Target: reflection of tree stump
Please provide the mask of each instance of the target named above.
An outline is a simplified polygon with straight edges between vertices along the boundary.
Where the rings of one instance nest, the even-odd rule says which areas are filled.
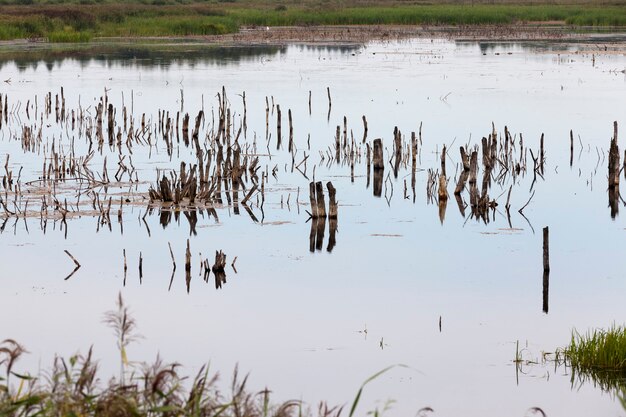
[[[544,271],[543,276],[543,309],[542,307],[543,312],[547,314],[549,309],[549,272]]]
[[[185,271],[186,281],[187,293],[191,292],[190,291],[191,273],[191,259],[190,244],[189,239],[187,239],[187,243],[185,259]]]
[[[619,148],[617,143],[618,126],[616,120],[614,123],[614,134],[611,140],[610,145],[608,161],[608,186],[609,204],[611,211],[611,218],[615,218],[617,216],[619,209],[619,203],[620,195],[619,190],[620,164],[620,159]],[[624,162],[626,165],[626,158]]]
[[[220,272],[224,272],[226,264],[226,255],[220,250],[221,251],[216,251],[214,264],[211,270],[215,273]]]
[[[332,252],[332,251],[336,244],[337,219],[336,218],[330,218],[329,221],[329,237],[327,249],[328,252]]]
[[[445,198],[440,198],[438,203],[439,213],[439,217],[441,224],[443,224],[445,219],[445,215],[447,206],[447,197]]]
[[[608,189],[609,203],[611,218],[615,219],[619,213],[619,188],[617,187],[609,187]]]
[[[373,193],[374,197],[381,197],[382,195],[383,175],[384,171],[381,169],[374,169]]]
[[[439,184],[438,193],[439,201],[446,201],[448,197],[447,188],[447,180],[445,176],[446,175],[441,174],[439,177]]]
[[[380,139],[375,139],[373,143],[373,159],[374,169],[377,170],[383,170],[384,168],[383,151],[382,143],[382,139],[378,138]]]

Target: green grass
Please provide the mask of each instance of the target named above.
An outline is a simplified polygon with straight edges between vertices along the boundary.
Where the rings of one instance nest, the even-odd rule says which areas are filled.
[[[424,6],[376,7],[349,8],[334,10],[306,10],[295,8],[280,12],[270,10],[238,9],[229,12],[237,21],[245,25],[265,25],[269,26],[298,25],[354,25],[358,24],[445,25],[509,24],[518,22],[564,20],[585,13],[584,8],[561,6],[518,6],[510,5],[502,6],[480,5],[432,5]],[[605,9],[593,10],[599,16],[612,16],[609,10]],[[619,13],[626,17],[626,13],[623,9],[617,8],[612,12]]]
[[[107,37],[133,37],[166,36],[216,35],[237,32],[238,26],[231,18],[224,17],[171,16],[173,17],[162,16],[149,18],[137,17],[130,17],[126,19],[121,23],[102,23],[96,32],[96,36]]]
[[[607,330],[594,330],[582,335],[577,332],[573,332],[571,342],[564,352],[569,363],[572,367],[582,370],[611,371],[626,371],[626,327],[614,325]]]
[[[258,3],[247,0],[236,2],[203,3],[163,5],[133,3],[79,4],[51,4],[47,2],[35,5],[12,5],[0,7],[0,40],[24,38],[46,38],[52,42],[84,42],[96,37],[125,37],[215,35],[235,32],[242,26],[368,25],[492,25],[559,21],[574,26],[626,26],[626,7],[615,5],[600,5],[592,3],[578,5],[552,4],[522,5],[510,3],[488,4],[402,4],[379,2],[361,4],[349,0],[341,4],[304,0],[300,3]]]
[[[77,32],[71,29],[66,29],[61,31],[55,31],[48,33],[47,37],[50,42],[59,43],[79,43],[91,41],[92,35],[90,32]]]
[[[604,391],[616,395],[626,409],[626,327],[614,325],[607,330],[597,329],[583,334],[573,331],[570,343],[566,348],[557,350],[557,363],[562,363],[560,358],[564,358],[564,363],[571,368],[571,382],[573,387],[590,384]]]

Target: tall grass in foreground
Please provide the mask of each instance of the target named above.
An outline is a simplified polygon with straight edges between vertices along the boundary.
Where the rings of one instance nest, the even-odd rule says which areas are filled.
[[[341,417],[344,407],[330,407],[323,402],[314,410],[307,408],[299,401],[291,401],[275,404],[270,401],[270,393],[268,389],[256,392],[249,391],[247,387],[247,376],[241,378],[236,367],[228,393],[221,392],[217,387],[218,373],[210,373],[208,365],[202,366],[195,377],[189,378],[179,374],[180,365],[176,363],[164,363],[159,357],[151,364],[131,365],[127,358],[126,347],[137,338],[136,325],[120,294],[117,303],[117,309],[106,313],[103,321],[113,329],[120,354],[120,377],[104,382],[98,377],[99,369],[91,347],[85,356],[77,354],[66,360],[57,356],[49,370],[38,375],[33,375],[16,372],[15,364],[26,353],[26,349],[14,340],[7,339],[0,343],[0,417],[58,416],[147,417],[157,416],[216,417],[298,417],[316,415],[320,417]],[[399,364],[381,370],[369,378],[362,384],[351,406],[348,417],[354,417],[365,386]],[[378,409],[369,414],[379,415]]]

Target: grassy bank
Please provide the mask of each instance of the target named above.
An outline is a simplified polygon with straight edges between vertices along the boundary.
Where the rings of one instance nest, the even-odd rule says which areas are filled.
[[[178,4],[170,5],[130,3],[80,4],[67,3],[61,4],[8,5],[0,7],[0,40],[25,39],[48,39],[54,42],[84,42],[96,37],[126,37],[216,35],[236,32],[241,26],[363,25],[379,24],[416,25],[469,25],[508,24],[534,22],[561,22],[569,25],[600,26],[626,26],[626,7],[619,5],[580,4],[574,5],[558,4],[528,5],[506,4],[420,4],[370,3],[364,4],[347,2],[340,4],[307,1],[296,3],[258,3],[250,1],[234,2]]]

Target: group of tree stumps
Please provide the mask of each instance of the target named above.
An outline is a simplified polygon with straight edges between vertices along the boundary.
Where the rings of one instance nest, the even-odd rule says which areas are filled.
[[[337,211],[336,189],[330,181],[326,184],[328,195],[328,211],[326,211],[326,206],[322,181],[311,182],[309,186],[311,210],[309,214],[311,218],[311,228],[309,240],[311,252],[321,251],[323,247],[324,233],[326,226],[326,219],[328,216],[329,224],[329,238],[327,247],[327,251],[331,253],[336,243],[337,217]]]

